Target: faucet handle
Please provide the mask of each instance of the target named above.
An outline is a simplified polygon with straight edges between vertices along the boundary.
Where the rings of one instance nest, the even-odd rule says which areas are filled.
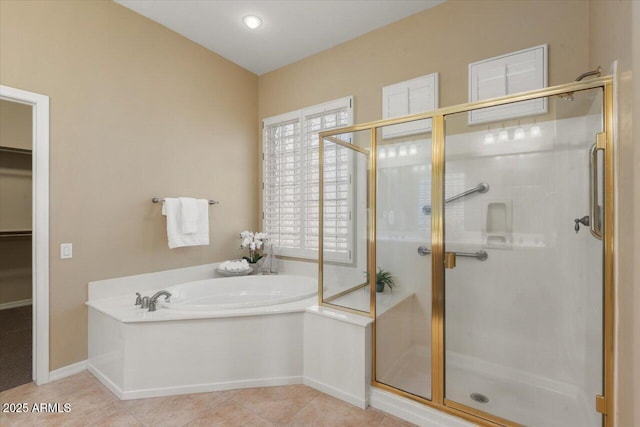
[[[141,295],[140,293],[136,292],[136,296],[135,305],[137,306],[142,304],[142,300]]]
[[[577,234],[580,230],[580,224],[584,225],[585,226],[589,226],[590,224],[590,220],[589,216],[583,216],[582,218],[578,218],[574,219],[575,224],[574,229],[574,230]]]
[[[141,308],[143,309],[147,309],[149,308],[150,298],[147,296],[146,296],[142,298],[141,304]]]

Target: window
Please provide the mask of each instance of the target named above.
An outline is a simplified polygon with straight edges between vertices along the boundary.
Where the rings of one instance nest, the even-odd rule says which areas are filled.
[[[282,255],[317,259],[319,238],[319,169],[318,132],[353,125],[353,101],[352,96],[263,120],[263,229],[269,236],[274,246],[279,248]],[[326,165],[337,171],[336,178],[325,182],[325,211],[336,212],[335,228],[325,237],[325,251],[334,251],[335,255],[328,258],[338,261],[349,262],[352,254],[350,206],[350,167],[348,149],[331,147],[325,154]],[[329,191],[329,185],[342,191]]]

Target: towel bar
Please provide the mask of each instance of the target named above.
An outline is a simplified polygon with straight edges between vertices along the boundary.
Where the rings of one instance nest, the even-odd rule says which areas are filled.
[[[163,199],[157,198],[159,197],[154,197],[153,199],[152,197],[152,202],[155,203],[164,202],[164,197]],[[208,204],[210,205],[214,205],[219,203],[218,201],[210,200],[208,200]]]

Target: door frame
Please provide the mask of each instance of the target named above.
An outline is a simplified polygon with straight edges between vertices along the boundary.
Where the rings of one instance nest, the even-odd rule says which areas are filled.
[[[32,206],[32,316],[33,320],[32,347],[32,378],[38,386],[49,382],[49,97],[44,95],[7,86],[0,85],[0,99],[15,102],[32,106]]]

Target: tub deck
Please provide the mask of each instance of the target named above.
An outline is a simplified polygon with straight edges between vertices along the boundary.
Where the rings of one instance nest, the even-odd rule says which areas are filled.
[[[207,311],[187,310],[169,310],[161,306],[153,313],[134,305],[135,298],[134,294],[89,301],[85,303],[88,307],[120,322],[125,323],[154,322],[163,321],[233,317],[258,316],[288,313],[302,312],[308,307],[317,303],[317,297],[312,297],[297,301],[275,305]],[[147,293],[151,295],[156,291],[151,290]]]

